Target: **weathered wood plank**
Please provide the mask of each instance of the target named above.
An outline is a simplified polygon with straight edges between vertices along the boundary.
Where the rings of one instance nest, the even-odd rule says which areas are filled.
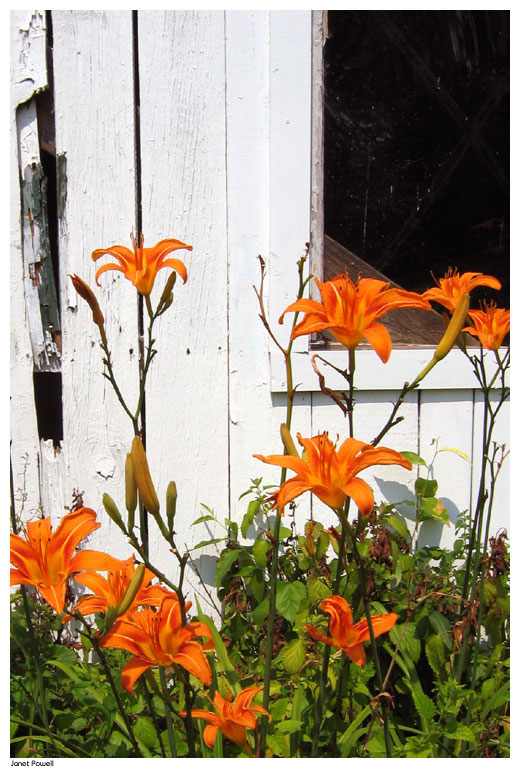
[[[100,289],[94,286],[95,267],[90,257],[93,249],[120,243],[129,245],[129,234],[135,225],[135,186],[132,27],[131,11],[53,11],[56,152],[66,158],[66,200],[59,224],[59,241],[63,334],[64,496],[70,506],[73,488],[83,492],[84,504],[95,508],[104,527],[93,536],[100,545],[109,542],[111,553],[128,557],[128,547],[101,507],[102,494],[107,491],[122,507],[124,503],[124,462],[133,434],[130,420],[123,412],[109,383],[102,377],[103,367],[97,327],[93,324],[90,308],[75,293],[68,275],[77,273],[94,288],[103,312],[116,375],[124,396],[133,410],[137,402],[138,380],[137,357],[137,304],[135,288],[118,272],[110,272],[102,276]]]
[[[11,455],[16,514],[25,520],[33,518],[39,513],[40,498],[39,485],[39,444],[33,388],[33,356],[25,301],[22,238],[22,212],[20,206],[21,193],[19,167],[19,140],[16,116],[18,107],[31,99],[33,95],[47,86],[47,76],[45,58],[45,23],[43,11],[11,11],[10,38],[11,42],[10,123],[10,295],[11,302],[10,335],[11,418],[10,423]]]
[[[179,251],[177,255],[188,265],[187,285],[177,282],[173,307],[158,321],[156,337],[159,353],[152,363],[146,406],[146,429],[147,451],[159,498],[163,501],[168,481],[175,479],[178,490],[177,522],[178,546],[183,549],[211,536],[210,531],[189,526],[201,513],[201,502],[213,507],[221,521],[228,516],[228,328],[225,137],[225,32],[223,11],[142,11],[138,12],[143,232],[149,245],[165,237],[177,237],[193,245],[193,253]],[[158,555],[159,565],[168,573],[176,572],[176,563],[161,541],[154,524],[150,525],[150,545]],[[203,578],[210,578],[212,553],[203,549],[195,554]],[[167,275],[167,269],[160,273],[154,294],[159,295]],[[190,572],[189,581],[199,593],[197,576]]]

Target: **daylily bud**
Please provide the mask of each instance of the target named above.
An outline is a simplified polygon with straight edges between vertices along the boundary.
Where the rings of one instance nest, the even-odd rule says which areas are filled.
[[[173,300],[173,295],[172,291],[176,281],[177,272],[172,272],[169,276],[162,293],[158,306],[158,311],[164,312],[171,304]]]
[[[104,493],[102,498],[102,502],[105,510],[110,518],[122,531],[126,533],[125,527],[118,509],[113,499],[106,493]]]
[[[78,275],[70,275],[71,279],[75,289],[80,296],[88,303],[92,311],[93,319],[94,323],[100,327],[104,325],[104,317],[101,311],[97,300],[92,290]]]
[[[289,430],[285,423],[282,423],[280,428],[281,438],[285,449],[287,454],[292,456],[299,457],[298,453]]]
[[[117,618],[116,607],[112,605],[108,605],[106,611],[105,610],[104,633],[106,634],[112,626]]]
[[[168,485],[166,493],[166,500],[167,516],[168,528],[171,533],[173,531],[175,512],[176,514],[177,494],[177,490],[175,482],[171,481]]]
[[[115,607],[115,614],[116,618],[121,616],[129,610],[137,595],[143,581],[145,570],[145,565],[140,563],[135,570],[131,578],[127,588],[123,596],[119,602]]]
[[[126,455],[125,468],[125,502],[127,510],[131,515],[134,512],[137,506],[137,489],[133,469],[131,452]]]
[[[458,302],[444,335],[436,348],[434,355],[434,359],[438,361],[442,360],[449,352],[455,343],[465,324],[469,308],[470,300],[470,294],[466,293],[461,296]]]
[[[142,442],[139,436],[135,436],[132,443],[131,456],[134,477],[140,497],[146,509],[154,516],[158,515],[160,506],[151,477],[145,452]]]

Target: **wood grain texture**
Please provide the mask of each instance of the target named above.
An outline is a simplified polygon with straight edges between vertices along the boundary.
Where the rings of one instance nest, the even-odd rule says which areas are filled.
[[[63,403],[64,429],[63,450],[65,467],[64,492],[66,503],[70,504],[73,488],[82,492],[84,504],[95,509],[104,526],[92,536],[98,546],[109,541],[111,554],[128,556],[127,547],[118,531],[105,514],[100,500],[106,491],[122,506],[124,502],[124,463],[133,433],[130,420],[123,412],[108,381],[102,377],[103,367],[97,326],[93,324],[90,308],[75,293],[69,275],[76,272],[94,288],[103,312],[116,375],[122,391],[134,410],[137,402],[137,302],[135,289],[118,271],[102,275],[101,288],[94,284],[95,267],[91,259],[92,250],[117,243],[129,245],[129,234],[135,224],[135,185],[133,95],[132,32],[131,11],[53,11],[56,153],[65,153],[67,161],[67,183],[65,211],[59,223],[59,243],[63,336]]]
[[[220,11],[139,12],[139,49],[143,230],[149,244],[165,237],[176,237],[193,245],[193,252],[177,252],[188,268],[188,283],[177,282],[173,307],[159,320],[156,336],[159,353],[152,364],[146,404],[146,429],[147,451],[158,496],[162,502],[168,482],[174,478],[178,488],[177,544],[181,551],[211,536],[211,531],[189,526],[202,513],[201,502],[213,508],[221,521],[228,516],[228,341],[225,68],[224,14]],[[176,572],[176,561],[163,545],[156,529],[152,528],[150,541],[166,574]],[[197,561],[202,577],[209,581],[215,565],[215,551],[201,550]],[[157,280],[156,297],[167,276],[165,269]],[[189,580],[198,588],[197,574],[189,573]]]
[[[45,60],[45,23],[43,11],[12,11],[10,19],[11,64],[10,77],[10,313],[10,376],[11,396],[10,419],[10,446],[16,514],[25,521],[36,517],[40,510],[39,475],[39,444],[34,397],[33,378],[34,363],[25,300],[22,241],[22,224],[20,176],[19,134],[17,124],[17,111],[20,105],[28,101],[38,92],[47,86],[47,76]]]

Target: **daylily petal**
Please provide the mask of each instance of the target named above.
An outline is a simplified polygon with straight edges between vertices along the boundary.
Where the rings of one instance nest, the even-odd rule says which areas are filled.
[[[349,658],[357,664],[363,668],[366,664],[366,657],[364,649],[361,643],[360,644],[348,647],[344,649]]]
[[[218,726],[213,724],[205,727],[203,735],[206,744],[209,748],[213,748],[218,730]]]
[[[69,573],[85,570],[93,570],[108,571],[117,568],[120,561],[109,554],[93,550],[80,550],[75,554],[70,563],[69,569]]]
[[[166,257],[173,251],[180,249],[192,250],[192,246],[175,239],[164,239],[160,241],[152,248],[144,248],[142,234],[137,242],[132,236],[134,251],[122,246],[112,246],[105,249],[95,249],[92,254],[92,260],[97,261],[102,255],[110,255],[115,257],[118,263],[109,263],[99,268],[96,273],[96,283],[101,274],[110,270],[122,271],[127,279],[131,281],[142,295],[148,295],[153,288],[157,271],[163,268],[171,268],[180,274],[185,283],[187,279],[187,270],[183,262],[175,258],[167,259]]]
[[[398,618],[398,614],[391,612],[385,614],[381,614],[371,617],[373,632],[375,637],[379,636],[383,633],[391,630]],[[358,633],[360,643],[370,639],[370,634],[367,620],[364,619],[353,626],[353,627]]]
[[[126,663],[122,671],[121,678],[121,686],[130,693],[135,695],[133,688],[137,680],[152,664],[146,660],[134,656]]]
[[[374,322],[371,326],[367,327],[364,331],[364,335],[366,339],[376,352],[383,363],[387,362],[390,356],[392,348],[391,337],[386,327],[379,323]]]
[[[431,309],[426,298],[416,293],[390,287],[390,283],[372,278],[359,278],[355,284],[346,273],[324,282],[316,281],[323,303],[308,299],[301,299],[288,306],[282,314],[281,321],[286,312],[306,312],[304,318],[294,328],[292,338],[328,328],[337,340],[348,348],[354,348],[365,338],[372,345],[384,363],[388,360],[391,350],[391,342],[389,334],[376,320],[392,310],[404,307]]]
[[[361,514],[367,516],[371,513],[375,503],[372,490],[368,484],[362,478],[352,478],[344,487],[345,494],[352,498],[356,504]]]

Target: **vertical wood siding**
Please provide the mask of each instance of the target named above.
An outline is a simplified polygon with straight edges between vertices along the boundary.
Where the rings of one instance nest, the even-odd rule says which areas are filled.
[[[213,529],[191,528],[204,503],[213,508],[221,521],[230,516],[240,522],[249,500],[238,498],[256,476],[276,485],[280,472],[259,462],[251,454],[280,453],[279,428],[285,417],[285,398],[279,391],[274,350],[259,319],[253,286],[259,284],[258,253],[267,261],[266,297],[273,329],[286,345],[291,324],[278,325],[277,318],[297,290],[296,264],[310,233],[312,32],[310,11],[138,11],[136,26],[131,11],[58,11],[52,11],[56,151],[66,160],[66,201],[59,223],[64,433],[60,452],[48,442],[38,446],[32,387],[33,358],[23,277],[19,192],[11,197],[11,286],[12,460],[18,510],[28,518],[38,515],[39,503],[57,522],[71,502],[74,488],[83,493],[84,504],[95,508],[103,525],[91,543],[124,557],[129,553],[125,541],[102,510],[101,495],[107,491],[123,508],[124,460],[132,438],[131,425],[104,377],[99,340],[87,305],[77,299],[68,275],[77,273],[94,286],[93,248],[129,243],[140,217],[146,245],[173,236],[193,245],[193,252],[178,252],[188,267],[188,284],[177,281],[173,307],[157,321],[155,337],[159,353],[152,364],[146,406],[147,451],[160,500],[172,478],[179,491],[177,527],[181,548],[211,537]],[[388,434],[385,444],[396,449],[418,451],[429,462],[437,445],[462,450],[474,460],[479,451],[482,402],[471,387],[453,389],[441,384],[409,396],[400,413],[407,418]],[[96,290],[103,310],[117,378],[132,409],[136,406],[138,387],[138,303],[132,286],[118,272],[107,272]],[[11,177],[17,191],[19,159],[16,109],[47,83],[42,45],[44,16],[17,11],[12,17]],[[478,467],[449,452],[440,452],[434,463],[440,494],[453,520],[475,500]],[[345,417],[313,386],[298,389],[292,431],[310,435],[327,429],[332,436],[346,437]],[[385,422],[399,389],[377,387],[385,372],[383,366],[363,378],[366,389],[356,392],[356,434],[369,442]],[[415,474],[396,467],[376,467],[365,473],[378,501],[411,499]],[[507,465],[500,479],[492,531],[508,524]],[[173,573],[172,559],[151,522],[151,547],[160,568]],[[209,549],[195,552],[200,574],[210,581],[217,553]],[[454,526],[433,525],[424,532],[430,543],[452,541]],[[310,362],[305,337],[295,343],[297,378]],[[303,498],[296,514],[300,528],[311,511],[311,499]],[[505,410],[497,429],[497,440],[507,443],[508,415]],[[331,513],[314,501],[312,513],[332,524]],[[168,276],[159,272],[157,295]],[[32,67],[30,88],[24,77]],[[187,580],[196,589],[195,572]]]

